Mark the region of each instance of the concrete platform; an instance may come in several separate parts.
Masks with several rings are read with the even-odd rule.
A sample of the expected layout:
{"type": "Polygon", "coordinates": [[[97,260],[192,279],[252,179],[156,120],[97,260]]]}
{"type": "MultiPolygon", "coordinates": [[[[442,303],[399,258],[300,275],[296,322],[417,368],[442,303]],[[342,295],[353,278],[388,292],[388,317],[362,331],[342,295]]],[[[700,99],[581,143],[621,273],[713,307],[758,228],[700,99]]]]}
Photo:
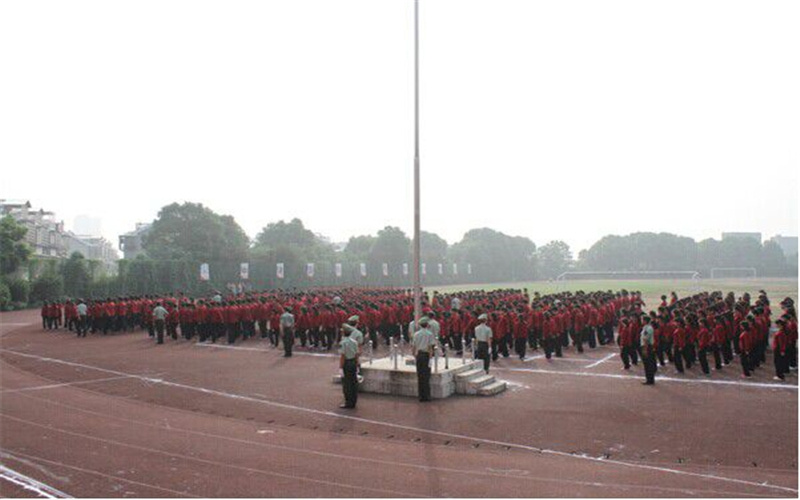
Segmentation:
{"type": "MultiPolygon", "coordinates": [[[[442,357],[431,361],[431,397],[437,399],[443,399],[455,394],[490,396],[504,392],[507,383],[496,380],[494,376],[484,374],[481,361],[451,359],[446,363],[442,357]]],[[[418,397],[418,381],[413,357],[407,356],[398,360],[396,369],[393,359],[386,357],[362,362],[361,372],[363,379],[359,386],[359,392],[386,394],[413,397],[418,397]]],[[[338,375],[334,377],[334,383],[341,383],[341,377],[338,375]]]]}

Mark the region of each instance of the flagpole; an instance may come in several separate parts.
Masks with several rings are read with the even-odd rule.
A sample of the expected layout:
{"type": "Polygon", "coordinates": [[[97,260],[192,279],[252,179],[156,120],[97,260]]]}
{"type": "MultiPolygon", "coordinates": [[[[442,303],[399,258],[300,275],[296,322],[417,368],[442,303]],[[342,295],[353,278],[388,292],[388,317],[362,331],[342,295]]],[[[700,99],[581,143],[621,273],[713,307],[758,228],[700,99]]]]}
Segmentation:
{"type": "Polygon", "coordinates": [[[414,128],[414,246],[413,250],[414,272],[413,278],[414,302],[414,315],[415,327],[418,327],[421,315],[421,299],[422,289],[420,279],[420,164],[419,141],[419,0],[414,0],[414,128]]]}

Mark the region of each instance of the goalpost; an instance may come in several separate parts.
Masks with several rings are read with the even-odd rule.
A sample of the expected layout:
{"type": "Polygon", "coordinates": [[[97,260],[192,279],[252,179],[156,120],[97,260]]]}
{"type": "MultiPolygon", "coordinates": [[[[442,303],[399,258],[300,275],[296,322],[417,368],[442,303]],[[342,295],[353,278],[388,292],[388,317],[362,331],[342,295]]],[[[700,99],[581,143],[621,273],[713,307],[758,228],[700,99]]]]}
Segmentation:
{"type": "Polygon", "coordinates": [[[713,279],[738,278],[746,278],[751,279],[757,277],[757,272],[755,268],[749,267],[731,267],[727,268],[712,268],[710,271],[710,278],[713,279]]]}

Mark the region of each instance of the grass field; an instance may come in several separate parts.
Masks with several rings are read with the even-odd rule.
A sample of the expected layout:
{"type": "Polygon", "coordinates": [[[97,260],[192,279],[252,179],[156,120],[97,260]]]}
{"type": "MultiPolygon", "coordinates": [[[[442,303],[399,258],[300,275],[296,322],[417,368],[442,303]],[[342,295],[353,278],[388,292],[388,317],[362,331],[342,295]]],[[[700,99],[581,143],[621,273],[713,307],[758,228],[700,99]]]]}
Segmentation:
{"type": "Polygon", "coordinates": [[[536,291],[543,294],[582,290],[587,291],[610,290],[617,291],[623,289],[630,291],[640,291],[646,304],[651,307],[656,307],[660,301],[660,297],[674,291],[681,297],[704,291],[721,291],[725,293],[732,291],[738,296],[747,292],[756,297],[759,290],[765,290],[775,306],[785,297],[792,297],[797,303],[798,295],[798,280],[794,278],[766,278],[744,279],[701,280],[656,280],[576,280],[559,282],[543,281],[510,283],[476,284],[436,287],[427,287],[428,291],[450,292],[479,289],[490,290],[502,288],[527,288],[531,294],[536,291]]]}

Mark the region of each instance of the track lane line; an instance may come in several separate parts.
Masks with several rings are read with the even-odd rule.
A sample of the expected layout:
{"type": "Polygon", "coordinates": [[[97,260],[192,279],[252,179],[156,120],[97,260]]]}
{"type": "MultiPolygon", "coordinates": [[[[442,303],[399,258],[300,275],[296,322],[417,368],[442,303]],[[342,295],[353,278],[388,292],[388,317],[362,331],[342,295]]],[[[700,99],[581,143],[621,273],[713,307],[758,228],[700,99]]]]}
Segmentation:
{"type": "MultiPolygon", "coordinates": [[[[668,487],[635,484],[603,483],[595,481],[585,481],[534,476],[518,476],[474,469],[458,469],[363,457],[355,455],[348,455],[322,451],[237,438],[199,431],[188,430],[177,425],[173,426],[152,424],[100,412],[25,394],[20,395],[26,398],[88,414],[141,426],[167,431],[171,433],[178,432],[201,437],[216,439],[270,449],[276,449],[337,459],[348,460],[400,467],[405,467],[427,471],[433,471],[519,480],[570,484],[627,490],[643,489],[648,490],[678,492],[685,494],[695,494],[732,495],[730,491],[668,487]]],[[[766,498],[781,497],[777,495],[761,495],[749,493],[747,494],[766,498]]],[[[169,410],[185,412],[185,410],[169,408],[169,410]]],[[[109,396],[102,393],[95,393],[99,396],[109,396]]]]}
{"type": "Polygon", "coordinates": [[[4,389],[0,390],[0,393],[4,394],[22,392],[43,390],[55,388],[75,386],[96,383],[106,382],[110,381],[128,379],[133,377],[127,376],[115,376],[104,378],[91,380],[72,382],[59,383],[44,385],[27,387],[15,389],[4,389]]]}
{"type": "Polygon", "coordinates": [[[31,491],[40,496],[46,498],[54,499],[59,498],[73,498],[72,496],[42,482],[9,468],[0,463],[0,478],[19,486],[28,491],[31,491]]]}
{"type": "Polygon", "coordinates": [[[254,473],[296,481],[304,481],[322,485],[342,488],[376,492],[384,494],[390,494],[396,497],[424,497],[424,495],[416,495],[387,489],[356,485],[296,475],[275,472],[194,457],[178,453],[174,453],[154,448],[127,443],[111,439],[103,438],[92,435],[67,430],[51,424],[44,424],[12,416],[4,413],[0,413],[0,418],[5,418],[19,423],[85,439],[138,450],[199,463],[254,473]]]}
{"type": "Polygon", "coordinates": [[[107,474],[101,472],[67,464],[57,461],[50,460],[40,457],[31,455],[17,451],[6,452],[12,459],[18,456],[36,462],[46,463],[53,466],[65,468],[88,474],[95,475],[116,481],[120,481],[152,489],[158,490],[175,495],[196,498],[200,497],[183,492],[161,487],[154,485],[107,474]]]}
{"type": "MultiPolygon", "coordinates": [[[[0,349],[0,353],[8,353],[41,361],[91,369],[119,375],[127,375],[150,382],[223,397],[254,402],[282,408],[362,422],[443,436],[469,440],[541,453],[545,453],[574,459],[585,460],[600,464],[619,466],[720,481],[797,493],[798,489],[788,487],[759,482],[714,475],[684,471],[658,466],[613,460],[573,454],[556,450],[545,449],[527,445],[511,443],[465,435],[456,434],[370,419],[329,411],[310,408],[264,399],[195,386],[135,375],[90,365],[14,351],[7,349],[0,349]]],[[[600,376],[606,374],[590,374],[584,373],[580,375],[600,376]]],[[[517,371],[543,371],[541,370],[517,369],[517,371]]],[[[629,378],[627,376],[618,375],[613,377],[629,378]]],[[[545,373],[562,373],[545,371],[545,373]]]]}

